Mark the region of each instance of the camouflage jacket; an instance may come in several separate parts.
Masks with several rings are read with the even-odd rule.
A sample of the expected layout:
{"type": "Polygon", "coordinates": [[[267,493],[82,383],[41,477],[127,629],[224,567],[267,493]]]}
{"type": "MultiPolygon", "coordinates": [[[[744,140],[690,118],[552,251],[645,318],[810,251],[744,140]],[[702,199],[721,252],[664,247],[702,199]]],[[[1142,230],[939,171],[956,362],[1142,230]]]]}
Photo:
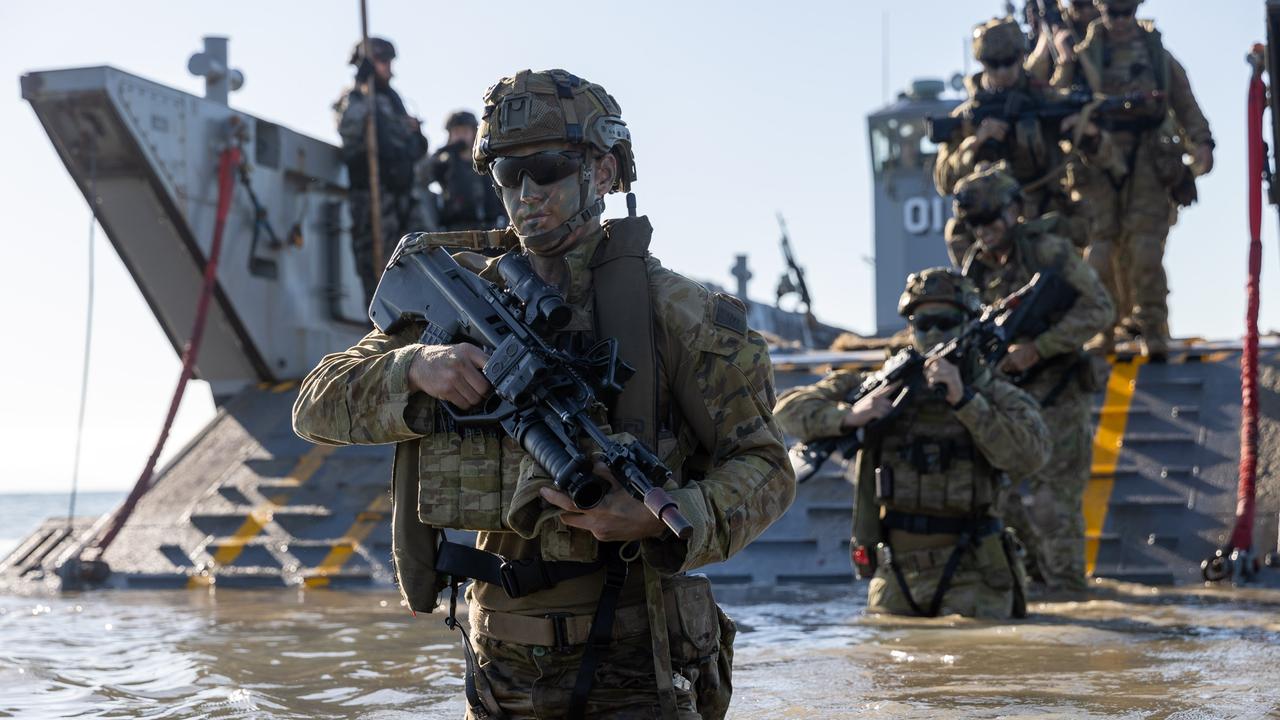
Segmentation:
{"type": "Polygon", "coordinates": [[[1085,38],[1076,49],[1077,61],[1058,66],[1052,79],[1052,86],[1066,89],[1082,79],[1100,94],[1117,95],[1135,91],[1161,90],[1165,92],[1169,110],[1191,143],[1202,144],[1213,141],[1208,122],[1193,94],[1187,72],[1178,60],[1164,48],[1160,34],[1150,21],[1140,21],[1139,35],[1131,42],[1119,43],[1112,40],[1102,19],[1090,24],[1085,38]]]}
{"type": "MultiPolygon", "coordinates": [[[[411,118],[398,94],[388,86],[377,90],[375,98],[379,171],[381,184],[387,191],[396,193],[409,191],[413,187],[416,163],[426,155],[428,147],[427,141],[420,129],[413,129],[411,118]]],[[[333,106],[338,118],[338,131],[342,141],[342,157],[348,169],[349,184],[352,189],[369,189],[369,170],[365,136],[368,116],[368,104],[365,94],[358,88],[352,88],[333,106]]]]}
{"type": "MultiPolygon", "coordinates": [[[[659,373],[658,418],[668,418],[675,448],[657,448],[670,464],[683,471],[683,485],[670,491],[695,530],[683,543],[668,535],[641,543],[642,560],[662,573],[675,573],[726,559],[754,539],[786,510],[795,496],[794,474],[771,410],[775,401],[772,370],[765,343],[760,334],[717,324],[719,304],[732,301],[664,268],[651,256],[647,261],[659,373]]],[[[422,394],[410,394],[407,371],[418,346],[416,328],[392,337],[375,331],[351,349],[326,356],[304,380],[294,410],[294,429],[302,438],[325,444],[399,443],[397,454],[416,443],[456,442],[457,433],[438,433],[433,425],[434,401],[422,394]]],[[[510,558],[540,557],[558,560],[592,560],[597,547],[593,536],[552,519],[530,540],[499,526],[480,533],[477,547],[510,558]]],[[[513,601],[499,589],[480,582],[474,594],[483,606],[496,610],[537,614],[551,606],[568,612],[591,613],[600,587],[600,577],[592,574],[513,601]]],[[[603,234],[586,239],[566,256],[571,278],[566,295],[576,314],[571,327],[591,326],[592,298],[590,260],[603,234]]],[[[525,452],[504,439],[500,465],[504,468],[525,466],[525,452]]],[[[629,581],[622,603],[639,600],[641,584],[629,581]]],[[[480,275],[499,283],[492,262],[480,275]]],[[[432,480],[424,467],[418,477],[425,488],[432,480]]],[[[474,478],[475,482],[499,483],[500,478],[474,478]]],[[[503,503],[509,500],[509,487],[502,487],[503,503]]]]}
{"type": "Polygon", "coordinates": [[[1108,294],[1094,271],[1079,255],[1069,241],[1046,230],[1052,218],[1021,223],[1013,229],[1012,249],[1004,264],[978,244],[970,247],[963,264],[963,273],[974,281],[984,303],[990,304],[1010,294],[1029,282],[1034,273],[1054,268],[1079,293],[1074,304],[1044,332],[1033,340],[1040,357],[1047,359],[1079,350],[1084,343],[1108,326],[1114,317],[1114,307],[1108,294]]]}
{"type": "MultiPolygon", "coordinates": [[[[1033,473],[1048,460],[1050,445],[1049,434],[1034,399],[1008,382],[983,371],[969,385],[974,392],[972,399],[954,412],[955,419],[968,431],[974,444],[983,454],[991,466],[1017,476],[1033,473]]],[[[866,375],[856,371],[843,370],[834,372],[815,384],[791,389],[780,400],[775,410],[778,422],[786,432],[804,441],[841,435],[840,422],[852,409],[853,397],[866,375]]],[[[874,468],[868,457],[871,447],[863,447],[855,461],[854,473],[856,513],[854,527],[855,544],[872,546],[883,539],[875,497],[874,468]]]]}

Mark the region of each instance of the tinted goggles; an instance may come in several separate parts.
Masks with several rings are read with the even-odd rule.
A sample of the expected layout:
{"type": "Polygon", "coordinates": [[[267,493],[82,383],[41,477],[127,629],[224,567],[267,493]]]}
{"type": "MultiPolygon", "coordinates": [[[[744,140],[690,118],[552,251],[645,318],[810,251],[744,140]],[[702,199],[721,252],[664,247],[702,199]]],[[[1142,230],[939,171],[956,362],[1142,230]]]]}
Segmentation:
{"type": "Polygon", "coordinates": [[[1120,9],[1107,6],[1103,8],[1103,12],[1107,17],[1115,19],[1126,18],[1133,17],[1136,13],[1136,9],[1120,9]]]}
{"type": "Polygon", "coordinates": [[[490,171],[495,183],[503,188],[518,188],[524,175],[537,185],[548,185],[580,172],[583,162],[583,154],[569,151],[544,151],[525,156],[501,156],[490,162],[490,171]]]}
{"type": "Polygon", "coordinates": [[[994,71],[1014,66],[1020,62],[1020,57],[1014,56],[1014,57],[994,59],[984,59],[981,61],[986,69],[994,71]]]}
{"type": "Polygon", "coordinates": [[[927,333],[934,329],[945,332],[955,328],[964,322],[964,317],[957,313],[947,313],[945,314],[936,314],[912,316],[910,320],[913,330],[920,333],[927,333]]]}

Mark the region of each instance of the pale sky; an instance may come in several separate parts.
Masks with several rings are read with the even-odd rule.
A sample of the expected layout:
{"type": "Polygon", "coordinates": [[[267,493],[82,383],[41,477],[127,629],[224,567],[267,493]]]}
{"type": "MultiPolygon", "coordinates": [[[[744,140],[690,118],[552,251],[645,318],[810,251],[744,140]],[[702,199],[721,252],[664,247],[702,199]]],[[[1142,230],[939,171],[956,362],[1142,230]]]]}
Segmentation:
{"type": "MultiPolygon", "coordinates": [[[[860,331],[872,330],[870,181],[865,116],[883,104],[882,76],[894,93],[918,77],[947,77],[962,68],[970,26],[1002,11],[1003,2],[991,0],[863,0],[859,2],[643,2],[431,3],[370,0],[371,30],[397,43],[396,86],[438,147],[446,114],[459,107],[476,109],[485,87],[518,69],[561,67],[605,86],[618,100],[635,139],[638,207],[655,225],[654,252],[676,271],[733,286],[729,271],[735,252],[750,252],[754,298],[769,299],[782,268],[774,212],[783,211],[821,318],[860,331]],[[888,14],[888,68],[882,66],[884,15],[888,14]]],[[[12,84],[0,104],[5,170],[0,179],[0,212],[7,236],[0,246],[0,330],[7,346],[0,358],[0,491],[65,491],[70,484],[84,326],[89,211],[17,87],[25,71],[105,64],[200,95],[204,82],[185,71],[204,34],[229,35],[231,62],[247,77],[232,106],[336,143],[330,105],[351,76],[346,61],[359,30],[357,1],[186,3],[116,0],[107,2],[5,3],[0,7],[0,76],[12,84]]],[[[1149,0],[1138,14],[1156,18],[1169,48],[1185,64],[1218,141],[1217,168],[1200,183],[1201,203],[1185,212],[1168,246],[1173,334],[1236,337],[1243,326],[1247,237],[1243,132],[1250,43],[1264,39],[1263,0],[1149,0]]],[[[180,364],[116,255],[99,229],[96,316],[81,486],[85,489],[125,489],[131,486],[156,438],[180,364]]],[[[1274,209],[1265,210],[1263,328],[1280,327],[1274,209]]],[[[214,413],[208,389],[195,382],[181,410],[168,453],[180,448],[214,413]]]]}

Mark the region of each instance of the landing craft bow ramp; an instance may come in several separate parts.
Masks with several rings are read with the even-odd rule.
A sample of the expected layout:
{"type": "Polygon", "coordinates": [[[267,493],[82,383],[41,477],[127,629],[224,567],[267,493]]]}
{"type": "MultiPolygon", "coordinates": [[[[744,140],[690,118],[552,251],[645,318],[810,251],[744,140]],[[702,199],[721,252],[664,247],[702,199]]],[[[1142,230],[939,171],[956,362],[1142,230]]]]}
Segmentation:
{"type": "MultiPolygon", "coordinates": [[[[22,91],[177,352],[187,343],[215,223],[218,155],[229,143],[238,142],[248,162],[235,186],[205,338],[195,374],[210,383],[219,409],[216,417],[162,470],[103,557],[112,572],[100,582],[117,587],[390,585],[389,447],[316,447],[294,436],[289,420],[298,381],[324,353],[350,345],[367,330],[345,222],[345,174],[337,148],[232,108],[223,100],[196,97],[106,66],[30,73],[22,78],[22,91]]],[[[1200,581],[1200,561],[1224,543],[1235,510],[1240,416],[1239,344],[1189,343],[1176,349],[1168,364],[1151,365],[1124,353],[1112,360],[1106,388],[1095,397],[1094,471],[1086,496],[1089,565],[1096,576],[1159,583],[1200,581]]],[[[763,536],[728,562],[704,570],[720,583],[845,583],[852,579],[848,554],[852,490],[834,463],[801,488],[795,506],[763,536]]],[[[58,585],[58,567],[101,534],[105,518],[51,519],[0,561],[0,586],[58,585]]],[[[1263,551],[1275,542],[1280,501],[1280,343],[1263,341],[1260,479],[1255,540],[1263,551]]],[[[877,365],[882,353],[786,353],[774,353],[779,390],[813,379],[828,366],[877,365]]]]}

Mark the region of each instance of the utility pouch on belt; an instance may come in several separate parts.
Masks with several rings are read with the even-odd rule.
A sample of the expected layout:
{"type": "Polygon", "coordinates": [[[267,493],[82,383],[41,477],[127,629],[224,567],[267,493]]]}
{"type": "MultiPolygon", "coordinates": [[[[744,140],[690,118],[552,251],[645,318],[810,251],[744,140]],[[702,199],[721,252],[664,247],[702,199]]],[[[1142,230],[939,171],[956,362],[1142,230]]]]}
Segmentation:
{"type": "Polygon", "coordinates": [[[712,595],[710,581],[703,575],[678,575],[664,579],[666,612],[668,620],[668,632],[673,670],[681,674],[692,683],[698,710],[703,718],[724,718],[732,694],[731,669],[736,626],[717,606],[712,595]]]}

